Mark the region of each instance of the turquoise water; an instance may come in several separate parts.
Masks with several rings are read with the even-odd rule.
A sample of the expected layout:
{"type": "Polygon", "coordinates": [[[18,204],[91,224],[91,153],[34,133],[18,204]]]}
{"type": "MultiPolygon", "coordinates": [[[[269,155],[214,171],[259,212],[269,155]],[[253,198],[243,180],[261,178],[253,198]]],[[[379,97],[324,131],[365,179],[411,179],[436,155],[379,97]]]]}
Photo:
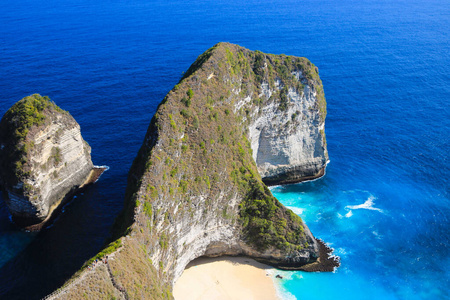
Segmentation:
{"type": "MultiPolygon", "coordinates": [[[[366,184],[366,189],[341,189],[335,185],[327,186],[326,181],[331,180],[331,170],[327,176],[319,181],[286,187],[277,187],[272,190],[275,196],[303,218],[314,234],[335,249],[334,253],[340,257],[342,265],[333,273],[284,272],[284,279],[281,284],[284,295],[292,294],[299,299],[330,299],[337,295],[339,299],[446,299],[448,295],[449,272],[447,268],[449,261],[446,236],[448,229],[446,209],[429,203],[440,198],[439,191],[435,191],[434,195],[415,186],[403,183],[391,184],[380,182],[376,185],[370,182],[376,178],[360,180],[360,184],[366,184]],[[421,206],[413,208],[416,204],[421,206]]],[[[333,168],[331,162],[329,169],[333,168]]]]}
{"type": "Polygon", "coordinates": [[[22,232],[12,225],[5,205],[0,200],[0,299],[38,299],[57,288],[100,249],[116,216],[122,207],[128,169],[139,148],[156,107],[200,53],[220,41],[236,43],[253,50],[308,57],[319,68],[328,104],[326,127],[330,163],[325,177],[317,181],[272,189],[280,200],[302,216],[315,235],[330,244],[341,258],[343,265],[333,274],[293,273],[280,283],[286,294],[302,299],[448,299],[449,273],[449,163],[448,159],[450,116],[450,2],[446,0],[399,0],[387,1],[275,0],[259,1],[205,0],[191,1],[121,0],[90,1],[84,0],[39,1],[25,0],[0,0],[0,115],[22,97],[36,92],[47,95],[64,109],[69,110],[81,126],[83,136],[91,145],[94,164],[111,166],[95,186],[69,204],[53,226],[36,235],[22,232]]]}

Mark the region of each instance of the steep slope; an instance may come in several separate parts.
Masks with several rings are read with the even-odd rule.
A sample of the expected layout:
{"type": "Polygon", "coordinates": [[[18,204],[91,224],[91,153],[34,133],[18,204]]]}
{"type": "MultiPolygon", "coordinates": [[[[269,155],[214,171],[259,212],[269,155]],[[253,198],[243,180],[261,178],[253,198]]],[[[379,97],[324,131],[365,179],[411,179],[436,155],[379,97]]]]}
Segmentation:
{"type": "MultiPolygon", "coordinates": [[[[245,255],[281,268],[300,269],[309,264],[317,264],[320,246],[302,220],[273,197],[263,180],[271,184],[300,181],[321,176],[328,160],[324,136],[325,102],[322,86],[315,67],[307,59],[281,55],[271,55],[251,51],[233,44],[219,43],[200,56],[177,85],[164,98],[151,122],[143,144],[130,170],[124,210],[117,220],[114,229],[116,236],[125,235],[107,248],[99,257],[114,252],[114,259],[109,260],[110,274],[97,268],[86,272],[94,272],[97,278],[111,276],[123,292],[123,298],[143,299],[171,298],[171,287],[190,261],[200,256],[245,255]]],[[[89,297],[97,297],[99,292],[87,288],[88,283],[78,280],[71,287],[73,297],[81,290],[89,297]]],[[[113,294],[104,284],[101,293],[113,294]]]]}
{"type": "Polygon", "coordinates": [[[47,98],[36,94],[24,98],[11,107],[2,118],[0,125],[0,182],[5,196],[5,200],[15,223],[28,229],[39,229],[43,222],[48,219],[54,209],[59,205],[66,195],[85,183],[89,177],[93,168],[90,153],[90,147],[81,136],[79,125],[68,112],[62,110],[47,98]]]}

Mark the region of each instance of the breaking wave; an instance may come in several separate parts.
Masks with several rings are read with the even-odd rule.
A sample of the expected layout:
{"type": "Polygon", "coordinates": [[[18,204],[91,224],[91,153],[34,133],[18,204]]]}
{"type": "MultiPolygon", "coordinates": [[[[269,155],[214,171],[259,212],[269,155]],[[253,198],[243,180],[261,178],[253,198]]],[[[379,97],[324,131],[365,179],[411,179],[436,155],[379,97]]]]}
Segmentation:
{"type": "Polygon", "coordinates": [[[350,210],[346,215],[346,217],[350,217],[352,214],[351,210],[362,209],[372,210],[381,212],[382,214],[383,212],[383,210],[379,208],[374,207],[374,202],[375,198],[374,196],[370,196],[363,204],[355,205],[349,205],[345,206],[345,208],[350,210]]]}

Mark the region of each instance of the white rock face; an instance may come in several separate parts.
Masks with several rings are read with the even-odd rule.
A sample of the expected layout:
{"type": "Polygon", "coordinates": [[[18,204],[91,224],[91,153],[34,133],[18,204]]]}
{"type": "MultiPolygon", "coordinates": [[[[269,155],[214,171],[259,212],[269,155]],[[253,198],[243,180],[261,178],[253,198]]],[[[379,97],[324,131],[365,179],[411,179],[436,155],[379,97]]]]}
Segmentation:
{"type": "MultiPolygon", "coordinates": [[[[321,176],[328,160],[328,155],[325,144],[324,127],[325,122],[321,117],[315,87],[306,84],[302,92],[288,86],[288,104],[286,110],[280,111],[278,103],[274,102],[259,109],[253,114],[249,128],[249,135],[254,159],[257,164],[259,172],[267,184],[278,184],[296,182],[321,176]]],[[[267,84],[263,85],[260,97],[273,95],[274,91],[270,90],[267,84]]],[[[293,74],[300,77],[300,73],[293,74]]]]}
{"type": "Polygon", "coordinates": [[[48,214],[51,206],[55,204],[71,190],[83,184],[87,178],[93,166],[90,156],[90,147],[82,138],[79,124],[72,124],[64,129],[63,122],[58,121],[63,117],[59,116],[57,122],[46,128],[38,133],[35,138],[36,155],[33,156],[32,163],[36,169],[32,176],[26,183],[32,185],[35,191],[40,191],[35,195],[39,198],[31,201],[36,209],[38,218],[45,218],[48,214]],[[54,152],[60,152],[59,162],[55,161],[54,152]]]}
{"type": "MultiPolygon", "coordinates": [[[[324,123],[325,115],[320,110],[320,101],[317,90],[321,83],[307,78],[299,71],[293,71],[289,87],[279,78],[275,78],[273,84],[263,81],[250,86],[243,78],[238,76],[217,75],[224,84],[230,86],[227,102],[233,104],[233,113],[242,116],[240,125],[247,133],[251,146],[252,155],[261,176],[267,184],[278,184],[301,181],[322,176],[328,159],[325,142],[324,123]],[[287,103],[281,108],[280,92],[286,92],[287,103]]],[[[252,257],[274,264],[287,265],[291,263],[300,265],[313,261],[318,252],[318,245],[305,223],[301,223],[305,231],[305,240],[308,246],[301,250],[289,252],[270,247],[266,250],[258,250],[247,243],[237,218],[243,198],[231,183],[226,184],[230,170],[223,170],[220,177],[224,181],[214,187],[221,190],[220,195],[211,199],[211,195],[187,189],[190,199],[189,203],[166,194],[152,199],[152,207],[153,215],[150,235],[155,235],[161,242],[157,243],[149,241],[149,256],[155,268],[168,276],[172,282],[177,280],[188,263],[199,256],[244,255],[252,257]],[[227,212],[232,218],[223,217],[224,205],[227,205],[227,212]],[[166,236],[171,246],[164,246],[166,236]],[[190,212],[185,211],[190,205],[190,212]],[[160,236],[164,232],[162,242],[160,236]]],[[[159,124],[161,133],[154,136],[150,135],[147,141],[151,145],[154,138],[154,145],[149,147],[152,153],[158,157],[167,152],[173,153],[169,156],[176,163],[180,164],[178,151],[172,152],[163,140],[170,137],[174,141],[181,141],[185,134],[164,129],[165,124],[159,124]]],[[[163,158],[154,160],[151,170],[142,178],[137,196],[139,203],[145,202],[149,191],[146,185],[165,186],[167,178],[160,182],[160,177],[167,165],[163,158]]],[[[144,227],[148,220],[140,208],[135,213],[137,224],[144,227]]],[[[270,66],[266,62],[263,67],[268,70],[270,66]]],[[[183,161],[190,161],[190,157],[184,157],[183,161]]],[[[189,178],[190,174],[184,174],[185,178],[189,178]]],[[[209,174],[205,165],[205,174],[209,174]]]]}
{"type": "MultiPolygon", "coordinates": [[[[321,82],[315,67],[305,59],[284,56],[266,55],[229,44],[221,44],[201,56],[188,71],[189,76],[182,80],[167,96],[159,107],[149,127],[146,137],[130,171],[124,211],[120,218],[124,235],[122,252],[116,252],[115,259],[137,260],[143,255],[151,270],[142,269],[141,265],[126,267],[127,284],[133,298],[149,299],[155,296],[144,293],[150,289],[142,287],[151,273],[157,284],[172,286],[189,262],[200,256],[244,255],[281,268],[298,269],[309,263],[318,264],[319,250],[318,243],[304,222],[291,211],[274,199],[256,171],[271,185],[320,177],[328,160],[324,136],[325,103],[321,82]],[[194,94],[190,105],[185,103],[188,94],[194,94]],[[138,285],[129,287],[131,275],[138,285]]],[[[124,276],[119,268],[115,280],[120,281],[124,276]]],[[[153,281],[146,286],[152,288],[153,281]]],[[[86,286],[96,283],[90,282],[86,286]]]]}
{"type": "MultiPolygon", "coordinates": [[[[318,105],[317,93],[314,85],[302,76],[301,72],[292,73],[302,84],[301,90],[288,86],[288,103],[285,110],[280,110],[280,100],[272,95],[278,95],[280,90],[285,88],[280,80],[276,80],[272,90],[267,83],[262,83],[257,94],[241,96],[239,88],[230,92],[237,97],[234,102],[234,113],[247,110],[251,112],[248,117],[249,124],[242,123],[243,127],[248,129],[253,158],[262,177],[274,183],[296,182],[313,177],[320,177],[327,160],[326,146],[324,144],[324,124],[318,105]],[[264,98],[263,105],[254,105],[255,98],[264,98]]],[[[162,232],[171,237],[169,250],[165,250],[161,244],[152,247],[149,255],[154,267],[161,272],[169,274],[172,282],[177,280],[189,262],[201,256],[244,255],[272,263],[289,262],[286,252],[271,248],[261,252],[245,242],[242,236],[242,231],[236,219],[223,218],[219,213],[227,203],[227,212],[233,216],[239,216],[239,205],[242,201],[236,190],[230,189],[225,185],[220,185],[221,194],[208,203],[209,194],[197,194],[189,199],[191,203],[195,203],[191,213],[182,212],[184,204],[176,204],[178,200],[162,197],[152,203],[153,212],[160,212],[158,218],[153,220],[152,233],[162,232]],[[173,211],[173,219],[167,220],[162,216],[164,211],[173,211]],[[210,207],[204,209],[207,202],[210,207]],[[159,263],[163,261],[163,268],[159,263]],[[235,196],[227,198],[230,194],[235,196]]],[[[310,262],[314,253],[318,253],[318,245],[306,224],[302,223],[305,233],[305,238],[310,246],[306,249],[290,253],[291,259],[299,264],[310,262]]],[[[140,202],[144,201],[149,192],[145,184],[142,184],[137,195],[140,202]]],[[[162,153],[166,151],[160,137],[156,141],[152,153],[162,153]]],[[[147,176],[155,176],[161,169],[164,159],[156,161],[155,169],[147,176]]],[[[135,215],[139,224],[145,224],[147,218],[136,210],[135,215]]],[[[174,140],[181,141],[185,134],[175,133],[174,140]]],[[[158,181],[149,180],[153,185],[158,181]]],[[[178,157],[178,153],[171,158],[178,157]]],[[[146,182],[145,178],[140,182],[146,182]]]]}
{"type": "Polygon", "coordinates": [[[47,116],[48,120],[42,125],[31,129],[26,139],[28,144],[33,145],[28,151],[27,167],[29,171],[29,175],[18,179],[19,183],[12,187],[4,187],[7,196],[5,200],[14,219],[20,226],[30,226],[44,221],[59,204],[67,194],[82,185],[88,178],[93,168],[90,153],[90,147],[83,139],[80,132],[80,127],[70,114],[63,112],[54,112],[47,116]]]}
{"type": "MultiPolygon", "coordinates": [[[[211,217],[205,218],[203,210],[196,210],[192,220],[185,219],[175,227],[174,235],[181,238],[177,240],[175,260],[172,266],[166,266],[166,269],[173,269],[174,275],[173,281],[175,282],[181,275],[187,264],[196,258],[204,255],[215,245],[223,241],[227,241],[226,248],[230,250],[238,248],[239,242],[238,238],[239,236],[235,226],[229,220],[222,218],[213,218],[211,217]]],[[[163,257],[158,257],[154,255],[152,261],[158,261],[163,257]]],[[[237,199],[230,200],[235,203],[237,199]]],[[[225,199],[218,199],[219,202],[225,199]]],[[[238,205],[234,205],[235,210],[238,205]]],[[[193,199],[194,202],[199,199],[193,199]]],[[[170,272],[172,270],[164,270],[170,272]]]]}
{"type": "MultiPolygon", "coordinates": [[[[286,261],[286,252],[271,248],[261,252],[248,244],[242,239],[242,231],[235,219],[217,217],[216,210],[222,211],[224,203],[227,203],[227,211],[229,215],[239,215],[239,203],[243,200],[237,194],[227,201],[225,189],[220,197],[212,203],[213,207],[206,211],[202,206],[208,195],[201,195],[193,197],[191,201],[199,204],[197,209],[192,211],[191,215],[175,214],[174,219],[168,223],[162,218],[157,219],[154,228],[156,232],[165,230],[173,237],[170,241],[171,251],[165,251],[158,246],[153,248],[150,258],[155,268],[169,275],[173,284],[182,274],[186,266],[193,260],[202,256],[214,257],[226,255],[242,255],[265,260],[269,262],[286,261]],[[162,270],[159,262],[164,262],[162,270]]],[[[292,261],[305,263],[311,260],[311,254],[318,251],[318,246],[308,227],[302,222],[307,240],[311,248],[295,252],[296,257],[292,257],[292,261]]],[[[166,199],[162,199],[153,203],[153,209],[157,211],[168,210],[166,199]]],[[[146,219],[136,211],[138,218],[146,219]]],[[[141,193],[146,193],[141,189],[141,193]]]]}

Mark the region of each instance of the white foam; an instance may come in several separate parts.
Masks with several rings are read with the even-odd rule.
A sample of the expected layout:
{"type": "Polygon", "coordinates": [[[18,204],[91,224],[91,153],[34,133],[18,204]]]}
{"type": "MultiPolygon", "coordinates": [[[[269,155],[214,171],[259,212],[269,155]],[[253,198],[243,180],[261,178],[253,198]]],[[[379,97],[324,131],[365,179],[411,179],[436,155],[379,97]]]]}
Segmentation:
{"type": "Polygon", "coordinates": [[[103,168],[105,169],[100,175],[94,183],[95,183],[100,179],[101,175],[104,175],[102,174],[110,169],[110,167],[105,165],[99,166],[95,166],[94,164],[94,168],[99,168],[97,169],[103,168]]]}
{"type": "Polygon", "coordinates": [[[110,169],[110,167],[105,165],[99,166],[94,165],[94,168],[105,168],[105,172],[106,171],[110,169]]]}
{"type": "Polygon", "coordinates": [[[344,256],[348,254],[346,250],[345,249],[345,248],[340,247],[336,249],[335,248],[335,253],[339,256],[344,256]]]}
{"type": "Polygon", "coordinates": [[[304,209],[292,206],[285,206],[288,208],[292,210],[295,214],[300,215],[304,212],[304,209]]]}
{"type": "Polygon", "coordinates": [[[283,187],[282,185],[274,185],[272,186],[268,186],[269,190],[271,191],[275,189],[283,187]]]}
{"type": "Polygon", "coordinates": [[[267,274],[272,278],[276,291],[277,295],[279,299],[294,300],[298,299],[286,289],[284,287],[282,283],[283,282],[287,280],[299,279],[303,278],[302,277],[299,271],[281,271],[273,268],[266,271],[266,275],[267,274]],[[276,275],[280,275],[284,278],[282,279],[276,278],[276,275]]]}
{"type": "Polygon", "coordinates": [[[346,218],[350,218],[353,214],[352,210],[351,210],[346,214],[345,215],[346,218]]]}
{"type": "Polygon", "coordinates": [[[372,234],[378,239],[382,239],[382,236],[376,231],[372,231],[372,234]]]}
{"type": "MultiPolygon", "coordinates": [[[[324,174],[321,176],[320,177],[308,180],[301,181],[301,182],[295,184],[300,184],[304,183],[317,181],[323,179],[325,177],[326,173],[326,167],[324,170],[324,174]]],[[[328,162],[327,163],[328,165],[328,162]]]]}
{"type": "Polygon", "coordinates": [[[375,197],[374,196],[370,196],[363,204],[357,205],[348,205],[344,208],[349,209],[355,209],[353,210],[359,209],[376,210],[374,211],[384,212],[381,209],[374,207],[374,201],[375,197]]]}

